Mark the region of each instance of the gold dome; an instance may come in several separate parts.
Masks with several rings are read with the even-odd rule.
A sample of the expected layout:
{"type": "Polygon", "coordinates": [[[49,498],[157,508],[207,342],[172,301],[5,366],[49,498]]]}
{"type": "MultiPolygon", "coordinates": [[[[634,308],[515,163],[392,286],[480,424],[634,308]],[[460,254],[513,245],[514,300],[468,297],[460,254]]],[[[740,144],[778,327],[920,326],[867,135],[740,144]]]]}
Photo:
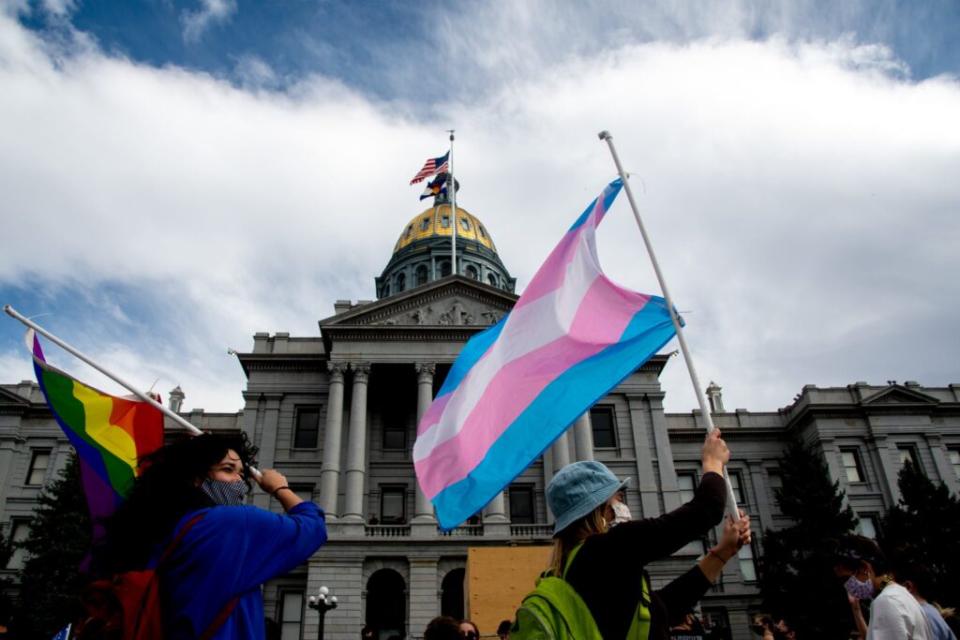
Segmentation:
{"type": "MultiPolygon", "coordinates": [[[[394,254],[416,241],[436,237],[450,237],[452,233],[450,225],[450,215],[451,205],[443,204],[436,207],[430,207],[414,217],[403,230],[394,248],[394,254]]],[[[482,223],[477,218],[461,207],[457,207],[457,218],[458,222],[457,237],[475,241],[495,252],[496,248],[488,232],[482,223]]]]}

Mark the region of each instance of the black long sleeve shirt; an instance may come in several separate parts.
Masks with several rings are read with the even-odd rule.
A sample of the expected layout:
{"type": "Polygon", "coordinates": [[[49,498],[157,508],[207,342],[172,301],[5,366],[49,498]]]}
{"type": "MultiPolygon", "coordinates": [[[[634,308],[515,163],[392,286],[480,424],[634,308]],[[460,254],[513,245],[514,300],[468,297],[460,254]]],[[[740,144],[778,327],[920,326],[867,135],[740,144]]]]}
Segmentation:
{"type": "MultiPolygon", "coordinates": [[[[644,568],[648,563],[668,556],[692,540],[699,538],[722,519],[726,498],[726,487],[722,476],[715,473],[706,473],[690,502],[660,517],[623,523],[602,534],[591,536],[584,542],[565,578],[586,602],[605,640],[618,640],[625,638],[641,596],[644,568]]],[[[711,584],[697,565],[660,590],[651,594],[651,615],[650,640],[667,640],[671,616],[679,616],[699,602],[711,584]]]]}

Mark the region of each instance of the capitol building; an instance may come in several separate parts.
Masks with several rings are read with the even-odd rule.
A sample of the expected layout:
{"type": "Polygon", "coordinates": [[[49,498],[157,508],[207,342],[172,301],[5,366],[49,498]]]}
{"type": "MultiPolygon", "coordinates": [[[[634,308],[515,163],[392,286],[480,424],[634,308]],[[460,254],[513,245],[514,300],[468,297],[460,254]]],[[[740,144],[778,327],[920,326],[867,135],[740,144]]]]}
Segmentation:
{"type": "MultiPolygon", "coordinates": [[[[237,354],[246,376],[243,409],[236,413],[181,412],[185,418],[204,430],[243,430],[259,448],[259,466],[279,469],[297,493],[320,504],[328,515],[329,541],[306,564],[264,586],[265,613],[279,625],[284,640],[315,639],[319,618],[304,602],[324,584],[340,602],[325,618],[326,639],[355,640],[364,624],[376,625],[383,640],[396,635],[419,639],[429,619],[441,614],[477,618],[483,637],[492,637],[497,621],[514,616],[507,605],[494,610],[483,595],[513,581],[510,564],[481,573],[483,559],[500,549],[540,559],[551,543],[552,517],[545,504],[544,488],[558,469],[574,460],[600,460],[621,477],[633,478],[626,495],[633,517],[654,518],[689,500],[697,484],[705,429],[699,412],[665,413],[660,376],[666,367],[683,366],[668,355],[656,355],[581,416],[553,446],[477,515],[453,531],[439,531],[430,503],[417,487],[411,454],[418,418],[425,411],[467,339],[503,318],[518,298],[515,284],[484,222],[469,212],[442,202],[416,215],[403,228],[381,274],[375,278],[376,300],[332,300],[331,316],[319,320],[317,334],[255,333],[250,351],[237,354]],[[451,262],[452,226],[457,225],[456,271],[451,262]]],[[[701,602],[701,617],[729,630],[729,638],[749,639],[748,617],[761,606],[756,583],[763,530],[790,524],[777,508],[773,490],[781,485],[778,460],[792,436],[816,446],[856,514],[863,534],[875,535],[880,515],[898,501],[897,475],[905,460],[912,460],[932,479],[960,493],[960,384],[938,387],[892,382],[882,384],[855,382],[844,387],[804,386],[785,408],[767,413],[725,408],[721,388],[712,382],[706,391],[718,425],[734,454],[728,468],[738,503],[751,515],[755,542],[726,566],[722,578],[701,602]]],[[[23,540],[39,492],[64,467],[71,448],[52,418],[34,381],[0,385],[0,532],[13,540],[23,540]]],[[[711,541],[689,543],[669,558],[649,567],[655,589],[690,567],[711,541]]],[[[255,492],[253,504],[278,511],[280,506],[263,492],[255,492]]],[[[170,393],[170,406],[179,412],[184,395],[179,388],[170,393]]],[[[4,571],[11,576],[24,561],[19,551],[4,571]]]]}

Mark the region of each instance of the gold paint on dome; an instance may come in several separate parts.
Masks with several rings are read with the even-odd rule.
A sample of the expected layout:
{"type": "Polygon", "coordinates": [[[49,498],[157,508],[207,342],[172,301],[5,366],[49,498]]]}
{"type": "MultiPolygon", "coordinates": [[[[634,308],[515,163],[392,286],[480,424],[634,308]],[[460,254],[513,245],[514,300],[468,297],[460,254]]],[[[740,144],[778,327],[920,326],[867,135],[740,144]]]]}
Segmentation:
{"type": "MultiPolygon", "coordinates": [[[[448,203],[439,206],[428,208],[413,218],[404,228],[394,248],[394,254],[416,241],[436,237],[450,237],[452,233],[450,222],[451,207],[448,203]]],[[[490,236],[483,224],[474,216],[459,206],[457,212],[458,225],[457,230],[457,237],[475,241],[496,253],[496,249],[490,236]]]]}

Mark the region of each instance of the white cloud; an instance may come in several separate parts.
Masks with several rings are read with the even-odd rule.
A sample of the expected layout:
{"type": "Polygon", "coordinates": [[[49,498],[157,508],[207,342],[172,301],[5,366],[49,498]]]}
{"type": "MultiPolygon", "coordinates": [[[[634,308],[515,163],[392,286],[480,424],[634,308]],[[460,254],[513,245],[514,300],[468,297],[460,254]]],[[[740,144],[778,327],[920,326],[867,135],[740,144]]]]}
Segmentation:
{"type": "Polygon", "coordinates": [[[183,38],[188,43],[196,43],[201,39],[205,31],[215,24],[227,22],[237,11],[236,0],[200,0],[200,8],[195,11],[186,11],[181,14],[181,23],[183,27],[183,38]]]}
{"type": "MultiPolygon", "coordinates": [[[[621,45],[548,63],[539,47],[494,37],[501,23],[473,32],[472,57],[493,70],[524,53],[543,63],[536,75],[519,70],[497,91],[476,90],[470,100],[435,104],[433,120],[414,117],[400,105],[376,103],[325,77],[309,78],[285,93],[237,88],[204,74],[143,66],[89,49],[56,60],[36,37],[6,18],[0,20],[0,188],[6,241],[0,256],[0,289],[29,279],[92,288],[92,307],[113,309],[111,319],[84,323],[84,340],[132,375],[184,386],[190,405],[218,411],[239,408],[242,373],[225,348],[248,348],[254,330],[313,335],[337,298],[372,298],[372,286],[406,221],[419,211],[415,190],[405,184],[424,158],[443,151],[447,127],[458,128],[457,164],[463,205],[485,222],[521,288],[563,231],[614,172],[597,132],[609,128],[627,166],[646,186],[637,195],[679,308],[687,311],[688,331],[704,383],[712,378],[725,387],[725,405],[759,410],[785,405],[804,383],[831,384],[911,378],[930,385],[960,381],[955,331],[960,315],[958,272],[960,135],[953,120],[960,109],[960,86],[946,77],[913,84],[887,48],[851,40],[751,42],[738,37],[621,45]],[[125,344],[122,330],[150,331],[123,299],[96,297],[102,283],[118,284],[150,303],[150,320],[163,329],[155,340],[125,344]]],[[[600,257],[612,278],[651,293],[657,288],[624,198],[600,231],[600,257]]],[[[668,409],[688,410],[694,403],[680,360],[673,360],[664,377],[668,409]]],[[[517,32],[563,25],[562,17],[529,16],[517,32]]]]}

